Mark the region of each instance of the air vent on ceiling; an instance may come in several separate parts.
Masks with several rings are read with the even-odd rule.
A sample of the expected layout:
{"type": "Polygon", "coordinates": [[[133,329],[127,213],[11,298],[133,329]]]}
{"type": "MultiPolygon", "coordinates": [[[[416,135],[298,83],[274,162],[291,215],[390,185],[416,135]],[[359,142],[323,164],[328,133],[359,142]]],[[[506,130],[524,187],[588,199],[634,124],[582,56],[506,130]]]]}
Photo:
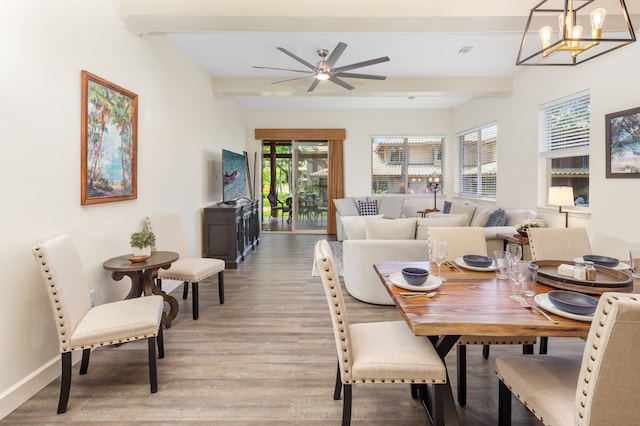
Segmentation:
{"type": "Polygon", "coordinates": [[[455,54],[462,55],[469,53],[473,48],[473,46],[462,46],[455,54]]]}

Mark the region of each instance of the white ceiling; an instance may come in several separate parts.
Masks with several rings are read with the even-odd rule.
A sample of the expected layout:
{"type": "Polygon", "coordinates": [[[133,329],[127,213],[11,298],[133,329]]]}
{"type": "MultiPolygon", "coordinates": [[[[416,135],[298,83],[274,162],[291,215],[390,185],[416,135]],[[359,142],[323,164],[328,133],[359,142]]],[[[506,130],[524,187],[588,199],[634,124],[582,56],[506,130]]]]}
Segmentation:
{"type": "Polygon", "coordinates": [[[139,36],[165,34],[206,70],[212,77],[214,91],[217,96],[235,96],[246,108],[319,109],[400,109],[451,108],[478,97],[509,95],[512,85],[512,76],[525,69],[514,65],[529,11],[538,1],[470,0],[430,0],[424,3],[413,0],[324,0],[322,5],[301,0],[233,0],[170,0],[151,2],[143,0],[121,0],[121,16],[128,28],[139,36]],[[311,76],[277,84],[272,82],[305,76],[296,72],[256,69],[252,66],[307,70],[303,65],[275,48],[282,47],[311,63],[318,62],[317,49],[332,50],[339,41],[349,45],[335,66],[341,66],[389,55],[391,61],[351,71],[360,73],[386,75],[386,81],[344,79],[356,89],[349,91],[328,81],[322,83],[311,93],[305,92],[313,80],[311,76]],[[466,55],[457,53],[462,47],[472,47],[466,55]]]}

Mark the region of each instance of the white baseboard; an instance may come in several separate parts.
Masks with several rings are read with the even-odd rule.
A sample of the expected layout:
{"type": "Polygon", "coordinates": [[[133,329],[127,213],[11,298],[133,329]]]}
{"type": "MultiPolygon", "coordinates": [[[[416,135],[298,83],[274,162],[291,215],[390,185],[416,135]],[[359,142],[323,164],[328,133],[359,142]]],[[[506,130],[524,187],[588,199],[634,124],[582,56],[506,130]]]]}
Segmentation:
{"type": "MultiPolygon", "coordinates": [[[[60,376],[61,372],[61,366],[60,355],[58,355],[36,370],[0,394],[0,420],[1,420],[54,380],[60,376]]],[[[170,280],[163,280],[163,290],[167,293],[169,293],[182,284],[180,281],[170,280]]],[[[81,360],[82,351],[75,351],[72,355],[72,364],[74,365],[81,360]]],[[[57,410],[57,405],[50,408],[54,411],[57,410]]]]}

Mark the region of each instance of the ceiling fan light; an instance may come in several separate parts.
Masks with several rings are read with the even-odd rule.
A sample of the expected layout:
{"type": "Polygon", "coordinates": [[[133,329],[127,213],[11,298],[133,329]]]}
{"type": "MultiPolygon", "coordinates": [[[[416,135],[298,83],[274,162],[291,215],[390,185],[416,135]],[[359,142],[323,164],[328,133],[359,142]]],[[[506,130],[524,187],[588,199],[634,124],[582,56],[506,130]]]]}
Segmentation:
{"type": "Polygon", "coordinates": [[[316,75],[316,79],[322,81],[328,80],[330,78],[330,74],[328,72],[324,71],[318,71],[316,75]]]}

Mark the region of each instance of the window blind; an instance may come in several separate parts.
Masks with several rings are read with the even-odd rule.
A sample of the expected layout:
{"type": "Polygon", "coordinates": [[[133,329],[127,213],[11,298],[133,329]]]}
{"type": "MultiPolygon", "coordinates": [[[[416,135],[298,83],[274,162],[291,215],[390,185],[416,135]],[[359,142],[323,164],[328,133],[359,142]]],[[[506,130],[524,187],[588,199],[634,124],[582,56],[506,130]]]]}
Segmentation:
{"type": "Polygon", "coordinates": [[[590,132],[590,95],[587,93],[568,100],[563,101],[546,106],[542,106],[539,111],[539,148],[540,152],[548,152],[557,150],[581,147],[589,145],[590,132]]]}
{"type": "Polygon", "coordinates": [[[459,149],[459,167],[456,185],[456,194],[476,198],[496,199],[497,179],[497,125],[492,124],[481,128],[458,135],[459,149]]]}

